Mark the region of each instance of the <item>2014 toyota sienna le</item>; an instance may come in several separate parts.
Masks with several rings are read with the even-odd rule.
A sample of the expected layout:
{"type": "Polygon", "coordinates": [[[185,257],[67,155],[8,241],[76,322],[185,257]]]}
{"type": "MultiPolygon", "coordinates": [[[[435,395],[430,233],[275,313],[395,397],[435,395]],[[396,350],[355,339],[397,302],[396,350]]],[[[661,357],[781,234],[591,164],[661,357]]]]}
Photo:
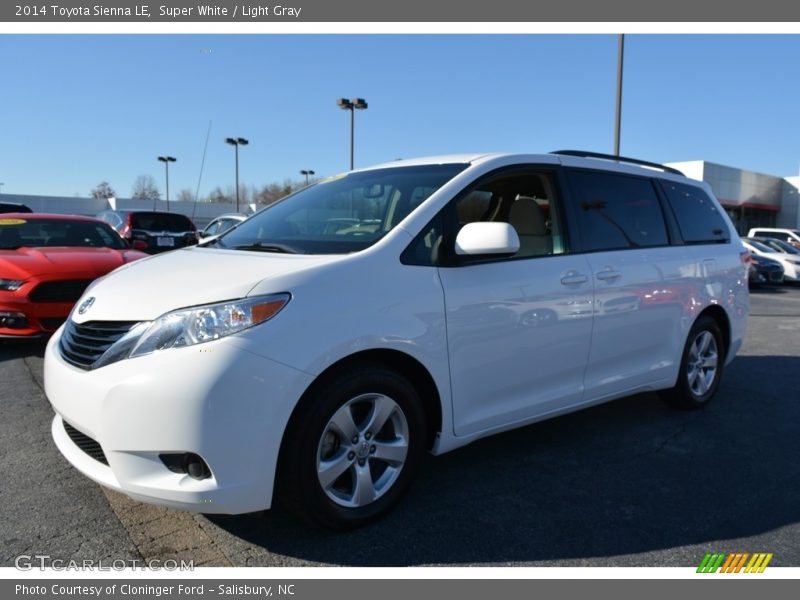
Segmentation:
{"type": "Polygon", "coordinates": [[[139,500],[208,513],[241,513],[269,508],[276,499],[313,521],[338,529],[360,525],[386,512],[407,489],[427,449],[438,455],[485,436],[645,390],[660,390],[673,404],[690,408],[705,406],[716,392],[724,369],[741,346],[748,312],[747,254],[727,217],[704,183],[689,180],[673,169],[645,162],[570,151],[541,155],[463,155],[401,161],[328,178],[274,204],[213,241],[123,266],[90,287],[46,348],[45,391],[56,413],[51,432],[61,453],[87,477],[139,500]]]}

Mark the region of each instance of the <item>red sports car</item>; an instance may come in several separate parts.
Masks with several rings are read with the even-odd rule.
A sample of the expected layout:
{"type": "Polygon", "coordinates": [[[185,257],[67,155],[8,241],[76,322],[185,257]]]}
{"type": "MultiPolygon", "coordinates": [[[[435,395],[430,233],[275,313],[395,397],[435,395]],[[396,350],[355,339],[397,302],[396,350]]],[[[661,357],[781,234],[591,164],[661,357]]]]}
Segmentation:
{"type": "Polygon", "coordinates": [[[149,255],[132,249],[109,225],[97,219],[70,215],[16,213],[0,215],[0,338],[17,338],[37,336],[56,330],[67,317],[73,305],[91,282],[120,266],[149,255]]]}

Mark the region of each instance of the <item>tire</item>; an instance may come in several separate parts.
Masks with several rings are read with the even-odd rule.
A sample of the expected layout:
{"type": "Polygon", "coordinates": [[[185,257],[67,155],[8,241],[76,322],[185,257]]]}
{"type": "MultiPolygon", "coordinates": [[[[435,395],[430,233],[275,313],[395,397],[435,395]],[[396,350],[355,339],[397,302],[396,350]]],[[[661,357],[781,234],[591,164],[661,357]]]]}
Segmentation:
{"type": "Polygon", "coordinates": [[[317,383],[303,399],[284,436],[279,474],[279,500],[284,507],[306,522],[336,530],[345,530],[362,526],[388,513],[408,488],[417,472],[425,450],[426,430],[425,414],[417,390],[401,375],[380,365],[348,369],[317,383]]]}
{"type": "Polygon", "coordinates": [[[665,400],[674,407],[689,410],[702,408],[709,403],[717,391],[722,375],[725,358],[724,340],[717,321],[709,316],[701,316],[694,324],[689,333],[683,353],[677,381],[674,387],[661,393],[665,400]]]}

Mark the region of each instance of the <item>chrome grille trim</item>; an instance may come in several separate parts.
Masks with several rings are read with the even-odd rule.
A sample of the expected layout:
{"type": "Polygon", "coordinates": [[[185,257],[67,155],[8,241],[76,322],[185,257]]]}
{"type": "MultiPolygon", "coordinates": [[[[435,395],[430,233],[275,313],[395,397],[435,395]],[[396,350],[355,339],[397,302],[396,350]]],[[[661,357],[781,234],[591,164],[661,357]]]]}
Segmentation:
{"type": "Polygon", "coordinates": [[[68,363],[85,370],[91,370],[95,365],[112,346],[132,330],[139,323],[135,322],[107,321],[96,321],[78,324],[69,319],[63,329],[59,343],[59,348],[62,358],[68,363]]]}

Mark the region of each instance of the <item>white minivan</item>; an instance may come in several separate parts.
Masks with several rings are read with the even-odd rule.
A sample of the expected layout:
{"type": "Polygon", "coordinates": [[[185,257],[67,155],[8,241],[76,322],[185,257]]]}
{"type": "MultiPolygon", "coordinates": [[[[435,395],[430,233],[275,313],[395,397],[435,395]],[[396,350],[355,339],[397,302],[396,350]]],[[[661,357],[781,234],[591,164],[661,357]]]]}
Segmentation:
{"type": "Polygon", "coordinates": [[[208,513],[241,513],[266,509],[279,500],[308,520],[337,529],[361,525],[385,513],[409,486],[427,450],[438,455],[486,436],[638,392],[659,389],[675,406],[704,407],[716,392],[724,369],[742,345],[748,311],[747,252],[707,185],[661,165],[582,152],[562,151],[543,155],[462,155],[398,161],[325,179],[273,205],[213,241],[126,265],[92,284],[48,344],[45,361],[45,391],[55,411],[51,434],[64,457],[89,478],[141,501],[208,513]]]}

